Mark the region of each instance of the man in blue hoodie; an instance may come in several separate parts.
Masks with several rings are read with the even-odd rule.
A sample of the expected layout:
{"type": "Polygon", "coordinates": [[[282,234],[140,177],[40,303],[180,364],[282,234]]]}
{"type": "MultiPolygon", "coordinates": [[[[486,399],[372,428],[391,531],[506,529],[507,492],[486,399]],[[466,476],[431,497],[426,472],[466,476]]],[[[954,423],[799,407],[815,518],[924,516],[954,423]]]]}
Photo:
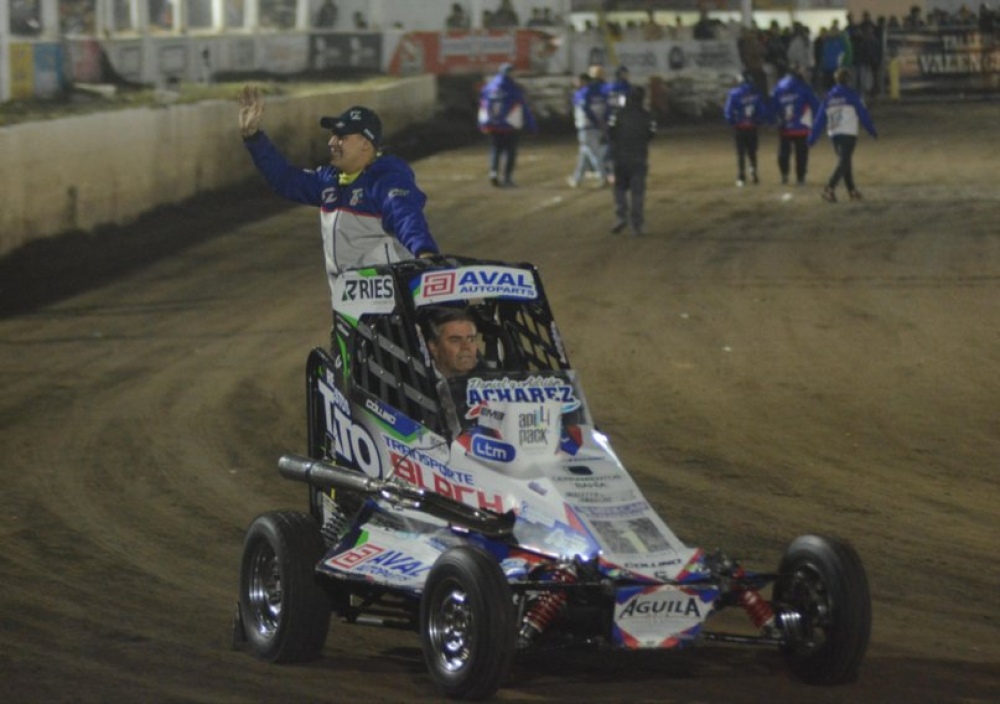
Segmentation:
{"type": "Polygon", "coordinates": [[[819,108],[819,102],[813,90],[801,75],[799,64],[793,64],[786,75],[777,83],[771,97],[771,109],[778,122],[779,146],[778,163],[782,184],[787,184],[790,170],[791,153],[794,149],[795,159],[796,183],[804,186],[808,165],[808,139],[811,127],[819,108]]]}
{"type": "Polygon", "coordinates": [[[836,85],[826,96],[819,109],[808,140],[809,147],[815,143],[825,128],[829,125],[828,132],[838,159],[836,167],[822,193],[822,197],[829,202],[836,202],[835,190],[842,177],[846,186],[851,200],[860,200],[862,196],[855,186],[853,175],[852,160],[860,125],[874,138],[877,138],[877,133],[866,106],[859,96],[849,86],[851,71],[846,68],[840,68],[835,75],[836,85]]]}
{"type": "Polygon", "coordinates": [[[754,184],[759,183],[757,169],[758,127],[767,122],[769,113],[766,101],[758,90],[750,73],[746,71],[742,74],[741,82],[728,92],[724,107],[724,118],[733,127],[738,167],[737,187],[743,187],[746,182],[746,164],[749,160],[751,178],[754,184]]]}
{"type": "Polygon", "coordinates": [[[414,172],[401,158],[382,152],[382,123],[375,112],[363,106],[353,106],[337,117],[321,117],[318,125],[330,131],[330,163],[312,170],[290,165],[260,127],[265,104],[257,86],[246,85],[238,96],[240,134],[254,164],[272,189],[288,200],[319,207],[326,268],[332,296],[338,275],[345,269],[393,262],[438,253],[438,248],[431,234],[423,212],[427,196],[416,186],[414,172]]]}
{"type": "Polygon", "coordinates": [[[493,186],[514,187],[513,174],[516,164],[520,131],[537,132],[534,117],[527,104],[524,93],[512,77],[513,65],[507,62],[500,66],[498,72],[481,90],[478,117],[479,130],[488,136],[490,145],[489,178],[493,186]],[[501,161],[504,161],[501,182],[501,161]]]}

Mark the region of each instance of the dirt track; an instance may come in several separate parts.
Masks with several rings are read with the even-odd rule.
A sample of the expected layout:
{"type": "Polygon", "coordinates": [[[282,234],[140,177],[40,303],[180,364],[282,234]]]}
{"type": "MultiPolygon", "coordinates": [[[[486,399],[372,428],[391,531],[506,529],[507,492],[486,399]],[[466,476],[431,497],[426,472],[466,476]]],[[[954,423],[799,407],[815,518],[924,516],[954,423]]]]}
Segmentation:
{"type": "MultiPolygon", "coordinates": [[[[853,541],[866,563],[874,599],[874,640],[857,684],[820,690],[792,682],[773,652],[712,645],[696,650],[691,674],[668,654],[550,658],[520,663],[502,701],[685,702],[989,702],[1000,693],[1000,586],[997,472],[1000,453],[1000,139],[1000,104],[969,105],[959,116],[936,106],[880,106],[874,111],[883,139],[860,141],[855,168],[865,202],[825,204],[817,190],[834,163],[828,142],[814,149],[808,189],[778,187],[773,134],[762,138],[762,185],[737,191],[728,135],[722,125],[665,127],[656,143],[644,239],[611,236],[609,193],[564,185],[576,156],[572,137],[527,140],[514,190],[492,190],[485,181],[485,148],[460,149],[414,163],[433,227],[446,252],[537,263],[598,421],[649,496],[683,540],[737,555],[753,567],[772,568],[793,536],[811,531],[839,534],[853,541]]],[[[315,211],[284,208],[259,185],[251,194],[256,210],[244,218],[226,198],[213,207],[178,211],[134,237],[184,236],[189,245],[53,303],[0,319],[0,448],[4,451],[0,500],[0,683],[3,702],[213,702],[438,701],[421,661],[417,636],[334,624],[323,660],[303,667],[266,666],[228,648],[243,529],[262,510],[305,507],[302,487],[278,478],[274,462],[281,452],[305,450],[302,368],[308,349],[327,342],[329,316],[315,211]]],[[[80,278],[80,267],[104,271],[108,262],[48,262],[42,270],[80,278]]]]}

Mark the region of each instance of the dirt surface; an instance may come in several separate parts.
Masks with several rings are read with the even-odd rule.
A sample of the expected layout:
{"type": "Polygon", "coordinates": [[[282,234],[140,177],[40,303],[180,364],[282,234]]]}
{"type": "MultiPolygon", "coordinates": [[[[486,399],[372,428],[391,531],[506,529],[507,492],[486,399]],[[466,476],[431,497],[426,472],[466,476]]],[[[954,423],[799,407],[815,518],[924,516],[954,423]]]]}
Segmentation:
{"type": "MultiPolygon", "coordinates": [[[[571,135],[526,140],[514,189],[492,189],[485,179],[485,146],[458,149],[414,162],[434,231],[446,252],[537,263],[599,424],[673,530],[691,544],[723,548],[754,568],[771,569],[792,537],[807,532],[833,533],[853,541],[866,563],[874,601],[873,640],[858,683],[824,690],[795,683],[773,651],[705,644],[687,661],[671,653],[547,657],[519,662],[499,701],[676,702],[995,702],[1000,694],[1000,586],[997,472],[1000,453],[1000,137],[1000,105],[978,103],[955,109],[926,105],[876,106],[882,140],[861,139],[855,165],[864,202],[826,204],[817,193],[834,161],[827,141],[814,149],[809,188],[779,187],[773,134],[762,137],[762,185],[737,190],[729,135],[719,124],[666,126],[655,143],[645,238],[613,235],[609,192],[565,186],[577,152],[571,135]]],[[[280,479],[274,462],[282,452],[305,450],[303,366],[308,349],[328,341],[329,305],[314,211],[285,206],[256,182],[240,202],[225,196],[174,209],[112,238],[19,258],[4,276],[0,328],[2,491],[0,495],[0,679],[3,702],[431,702],[439,699],[425,672],[416,634],[333,624],[323,659],[305,666],[267,666],[229,648],[242,531],[259,511],[306,507],[302,486],[280,479]]]]}

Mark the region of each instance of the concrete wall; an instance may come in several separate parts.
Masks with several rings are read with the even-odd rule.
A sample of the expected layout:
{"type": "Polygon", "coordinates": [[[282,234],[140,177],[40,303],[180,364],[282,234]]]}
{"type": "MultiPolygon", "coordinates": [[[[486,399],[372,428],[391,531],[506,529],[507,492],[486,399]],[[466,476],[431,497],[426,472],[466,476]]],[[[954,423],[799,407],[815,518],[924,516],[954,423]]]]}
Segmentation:
{"type": "MultiPolygon", "coordinates": [[[[151,209],[246,181],[256,173],[238,135],[236,102],[216,100],[196,104],[127,110],[0,127],[0,257],[31,241],[74,231],[91,231],[102,225],[124,225],[151,209]]],[[[385,134],[391,135],[434,115],[437,99],[437,83],[430,75],[365,86],[333,85],[326,91],[292,97],[268,98],[263,125],[291,162],[311,167],[325,162],[328,134],[317,125],[320,115],[338,114],[351,105],[362,104],[374,108],[383,120],[385,134]]]]}

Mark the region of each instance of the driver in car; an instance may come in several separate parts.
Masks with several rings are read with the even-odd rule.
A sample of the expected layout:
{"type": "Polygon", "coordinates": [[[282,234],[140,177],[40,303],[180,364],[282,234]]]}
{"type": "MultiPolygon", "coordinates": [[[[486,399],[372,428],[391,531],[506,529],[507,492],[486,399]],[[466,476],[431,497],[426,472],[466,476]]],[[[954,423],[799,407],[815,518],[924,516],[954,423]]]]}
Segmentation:
{"type": "Polygon", "coordinates": [[[427,319],[428,348],[432,356],[437,374],[446,379],[469,374],[479,366],[478,333],[475,319],[468,311],[457,308],[443,308],[433,312],[427,319]]]}

